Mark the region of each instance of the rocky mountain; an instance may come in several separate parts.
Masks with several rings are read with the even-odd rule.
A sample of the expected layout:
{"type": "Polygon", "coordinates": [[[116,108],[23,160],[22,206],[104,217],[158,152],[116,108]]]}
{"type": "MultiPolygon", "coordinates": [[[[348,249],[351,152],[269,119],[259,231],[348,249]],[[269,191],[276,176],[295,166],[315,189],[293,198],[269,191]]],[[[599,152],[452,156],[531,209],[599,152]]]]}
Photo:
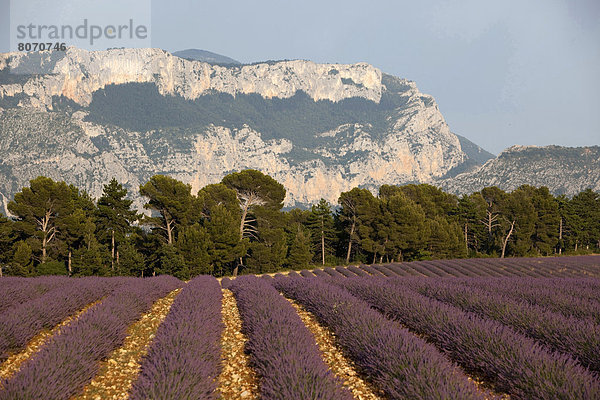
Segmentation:
{"type": "Polygon", "coordinates": [[[464,138],[451,132],[432,97],[419,92],[415,82],[385,74],[369,64],[319,64],[301,60],[259,63],[248,65],[223,65],[178,57],[158,49],[116,49],[94,52],[71,48],[64,52],[0,54],[0,210],[6,213],[6,204],[30,179],[43,175],[71,183],[98,197],[104,184],[113,176],[125,184],[140,209],[143,203],[137,188],[155,174],[168,174],[191,185],[194,192],[205,185],[217,182],[226,174],[248,168],[256,168],[274,177],[287,188],[286,206],[304,205],[318,201],[322,197],[335,204],[340,193],[357,186],[376,190],[381,184],[432,183],[454,193],[469,193],[493,184],[509,191],[522,184],[547,185],[555,193],[573,194],[588,187],[600,191],[600,148],[512,147],[496,157],[464,138]]]}
{"type": "MultiPolygon", "coordinates": [[[[206,184],[218,182],[225,174],[247,168],[255,168],[270,174],[287,188],[286,206],[316,202],[321,196],[336,204],[339,193],[356,186],[374,189],[385,183],[430,182],[479,163],[486,157],[475,145],[451,132],[432,97],[421,93],[414,82],[385,74],[369,64],[321,64],[300,60],[224,66],[177,57],[158,49],[116,49],[94,52],[71,48],[63,53],[9,53],[0,55],[0,198],[3,204],[33,178],[43,174],[84,188],[97,198],[104,183],[114,176],[136,196],[139,185],[155,174],[168,174],[192,185],[194,192],[206,184]]],[[[135,197],[136,204],[141,207],[142,199],[135,197]]]]}
{"type": "Polygon", "coordinates": [[[194,61],[199,61],[206,62],[211,64],[232,65],[237,65],[242,63],[229,57],[224,56],[219,54],[204,50],[194,49],[188,49],[171,53],[175,56],[194,61]]]}
{"type": "Polygon", "coordinates": [[[555,194],[564,194],[570,196],[589,188],[595,191],[600,191],[600,146],[582,147],[571,148],[567,147],[553,146],[538,147],[534,146],[513,146],[501,153],[497,158],[489,160],[482,166],[472,171],[460,174],[452,178],[441,180],[437,183],[447,191],[459,194],[477,191],[487,186],[497,186],[503,190],[510,191],[524,184],[536,186],[546,186],[555,194]]]}

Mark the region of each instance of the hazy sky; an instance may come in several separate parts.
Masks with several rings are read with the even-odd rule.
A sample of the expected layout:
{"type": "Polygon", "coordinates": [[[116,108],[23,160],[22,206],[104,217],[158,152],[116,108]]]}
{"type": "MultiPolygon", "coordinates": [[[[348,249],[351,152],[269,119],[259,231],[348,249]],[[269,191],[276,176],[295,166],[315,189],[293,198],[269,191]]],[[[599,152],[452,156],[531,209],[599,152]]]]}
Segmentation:
{"type": "MultiPolygon", "coordinates": [[[[421,91],[434,96],[452,131],[462,135],[494,153],[514,144],[556,144],[572,146],[600,144],[600,0],[558,0],[498,1],[472,0],[450,1],[312,1],[232,1],[154,0],[152,4],[152,45],[171,51],[189,48],[206,49],[246,62],[274,59],[308,59],[318,62],[351,63],[365,61],[388,73],[416,81],[421,91]]],[[[4,12],[0,15],[0,39],[7,38],[7,18],[4,12]]],[[[7,40],[0,40],[0,52],[9,50],[7,40]]],[[[8,0],[0,0],[0,6],[8,4],[8,0]]]]}

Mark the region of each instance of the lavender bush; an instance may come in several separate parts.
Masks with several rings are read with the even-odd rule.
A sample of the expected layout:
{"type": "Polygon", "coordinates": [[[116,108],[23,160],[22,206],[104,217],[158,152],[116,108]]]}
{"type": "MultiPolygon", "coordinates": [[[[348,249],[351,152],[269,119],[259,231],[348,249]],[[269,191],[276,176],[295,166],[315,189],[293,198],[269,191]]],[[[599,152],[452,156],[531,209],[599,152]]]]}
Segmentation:
{"type": "Polygon", "coordinates": [[[368,274],[363,270],[355,266],[354,266],[351,265],[346,268],[353,273],[358,276],[366,276],[370,275],[368,274]]]}
{"type": "Polygon", "coordinates": [[[247,346],[254,366],[261,379],[260,390],[262,399],[281,399],[289,400],[314,399],[349,400],[353,398],[350,392],[342,388],[340,383],[330,371],[322,359],[314,338],[291,305],[269,283],[252,276],[245,276],[235,280],[231,287],[237,301],[243,325],[243,330],[249,339],[247,346]]]}
{"type": "Polygon", "coordinates": [[[304,277],[308,278],[309,277],[315,277],[315,276],[311,271],[307,270],[301,270],[300,273],[301,276],[304,277]]]}
{"type": "Polygon", "coordinates": [[[202,399],[217,399],[216,379],[220,372],[221,351],[220,342],[223,326],[221,313],[222,301],[221,289],[217,280],[209,276],[199,276],[189,282],[177,297],[164,321],[160,326],[146,356],[142,362],[140,376],[133,386],[130,399],[179,399],[183,400],[202,399]]]}
{"type": "Polygon", "coordinates": [[[352,293],[364,300],[390,317],[398,320],[404,325],[434,342],[452,358],[469,370],[480,375],[486,380],[494,384],[497,390],[509,393],[515,398],[530,399],[600,399],[600,383],[593,373],[584,368],[568,356],[551,352],[531,339],[495,321],[485,320],[472,313],[466,313],[456,308],[426,297],[408,289],[392,285],[388,280],[369,278],[351,278],[344,281],[344,286],[352,293]]]}
{"type": "Polygon", "coordinates": [[[578,285],[593,284],[594,279],[586,278],[572,279],[521,278],[517,279],[485,280],[479,279],[461,282],[467,287],[478,288],[491,293],[497,293],[515,300],[527,302],[567,316],[572,316],[585,319],[592,319],[600,324],[600,291],[592,287],[578,285]]]}
{"type": "Polygon", "coordinates": [[[4,361],[10,353],[20,350],[38,333],[43,329],[48,329],[52,328],[87,305],[108,294],[119,281],[105,278],[90,277],[88,278],[73,278],[63,284],[59,284],[42,295],[30,301],[12,307],[0,315],[0,361],[4,361]]]}
{"type": "Polygon", "coordinates": [[[221,281],[221,287],[224,289],[229,289],[229,288],[231,284],[232,280],[226,277],[223,277],[221,281]]]}
{"type": "Polygon", "coordinates": [[[44,277],[28,278],[6,277],[0,279],[0,316],[9,309],[29,301],[34,300],[43,295],[47,292],[57,287],[71,283],[73,279],[62,276],[42,276],[44,277]]]}
{"type": "Polygon", "coordinates": [[[119,287],[97,306],[90,309],[76,321],[63,329],[60,334],[54,337],[9,380],[2,383],[4,389],[0,391],[0,399],[30,400],[39,399],[69,399],[80,391],[97,373],[100,361],[121,345],[126,337],[128,326],[143,313],[149,310],[155,300],[164,296],[183,284],[178,279],[166,276],[153,278],[118,278],[127,282],[119,287]]]}
{"type": "Polygon", "coordinates": [[[322,322],[333,330],[339,343],[368,377],[391,399],[475,399],[484,397],[459,369],[433,347],[392,321],[388,320],[380,314],[342,288],[326,283],[319,278],[305,279],[276,277],[274,285],[288,296],[298,301],[322,322]]]}
{"type": "Polygon", "coordinates": [[[336,271],[338,271],[338,272],[346,277],[351,277],[358,276],[346,268],[338,266],[339,267],[335,267],[336,271]]]}
{"type": "Polygon", "coordinates": [[[340,273],[335,269],[329,267],[324,269],[324,272],[334,278],[343,278],[344,276],[344,275],[340,273]]]}
{"type": "Polygon", "coordinates": [[[540,307],[518,302],[500,294],[494,294],[475,288],[466,288],[450,280],[432,279],[420,279],[409,282],[397,280],[392,281],[401,286],[408,286],[427,296],[458,307],[463,310],[473,312],[485,317],[498,321],[519,331],[547,345],[553,349],[577,358],[580,363],[595,371],[600,371],[600,326],[594,322],[582,320],[546,310],[540,307]]]}

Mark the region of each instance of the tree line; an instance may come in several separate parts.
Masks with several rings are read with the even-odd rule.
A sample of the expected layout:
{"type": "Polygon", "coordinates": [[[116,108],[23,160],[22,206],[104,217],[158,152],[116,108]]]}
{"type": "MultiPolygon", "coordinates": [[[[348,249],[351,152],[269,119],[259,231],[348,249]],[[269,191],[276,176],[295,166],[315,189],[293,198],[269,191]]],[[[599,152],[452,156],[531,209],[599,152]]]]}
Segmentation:
{"type": "Polygon", "coordinates": [[[77,187],[42,176],[32,180],[7,205],[11,217],[0,216],[0,273],[21,276],[56,274],[81,275],[126,275],[141,276],[169,274],[185,279],[201,274],[220,276],[242,273],[264,273],[322,265],[404,261],[440,258],[540,256],[597,252],[600,247],[600,194],[587,189],[571,198],[552,195],[547,188],[524,185],[509,193],[495,187],[487,187],[475,193],[458,197],[428,184],[382,185],[376,196],[368,189],[356,188],[341,194],[335,207],[323,199],[308,209],[282,210],[286,191],[282,185],[269,176],[255,170],[246,170],[226,175],[220,183],[208,185],[193,194],[190,186],[168,176],[156,175],[138,189],[146,201],[147,216],[133,209],[125,187],[114,178],[104,186],[102,196],[96,200],[77,187]]]}

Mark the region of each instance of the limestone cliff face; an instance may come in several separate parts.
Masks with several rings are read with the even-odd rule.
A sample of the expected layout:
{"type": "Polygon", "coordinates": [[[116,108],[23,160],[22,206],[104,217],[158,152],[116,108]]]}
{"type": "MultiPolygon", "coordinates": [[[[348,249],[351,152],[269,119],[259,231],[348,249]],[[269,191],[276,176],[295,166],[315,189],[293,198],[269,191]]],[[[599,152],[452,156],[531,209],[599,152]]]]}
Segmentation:
{"type": "Polygon", "coordinates": [[[98,198],[104,184],[113,176],[128,187],[138,207],[144,203],[138,194],[139,185],[155,174],[167,174],[192,185],[194,192],[205,185],[219,181],[228,173],[248,168],[258,169],[274,177],[287,188],[286,206],[314,203],[322,197],[335,204],[341,192],[359,186],[375,190],[379,185],[413,182],[433,182],[468,160],[457,136],[451,133],[433,98],[419,92],[414,82],[386,75],[368,64],[318,64],[308,61],[286,61],[227,67],[182,59],[158,49],[121,49],[98,52],[70,49],[63,56],[8,54],[0,55],[0,80],[9,67],[17,69],[36,61],[52,73],[33,76],[17,76],[0,83],[0,194],[9,199],[35,176],[44,175],[76,185],[98,198]],[[191,108],[200,97],[206,100],[216,92],[233,95],[256,94],[265,99],[280,99],[274,110],[258,110],[245,121],[225,121],[218,115],[208,123],[170,127],[168,116],[157,128],[133,129],[117,123],[101,123],[89,119],[94,95],[109,85],[133,83],[151,83],[165,99],[183,98],[191,108]],[[256,121],[267,120],[280,111],[300,121],[320,119],[319,124],[307,124],[308,128],[326,126],[330,128],[305,132],[307,139],[300,141],[293,135],[278,134],[287,127],[276,126],[267,133],[256,121]],[[345,117],[317,112],[331,103],[316,103],[315,114],[298,115],[291,100],[299,91],[308,94],[311,102],[328,101],[340,105],[345,117]],[[77,108],[59,108],[53,101],[58,96],[72,100],[77,108]]]}
{"type": "Polygon", "coordinates": [[[326,99],[334,102],[351,97],[361,97],[378,102],[382,92],[381,71],[365,63],[349,65],[335,64],[319,64],[302,60],[224,67],[197,61],[191,61],[178,57],[159,49],[118,49],[92,52],[70,47],[62,56],[52,56],[48,53],[41,53],[41,60],[26,53],[8,53],[0,55],[0,69],[10,68],[16,71],[31,69],[31,64],[43,65],[44,74],[21,84],[1,85],[0,97],[23,93],[30,97],[30,106],[52,108],[52,96],[64,96],[83,106],[89,105],[94,92],[108,85],[135,82],[154,82],[162,95],[178,95],[188,99],[194,99],[212,90],[231,94],[244,93],[255,93],[267,98],[274,97],[285,98],[293,96],[297,91],[303,91],[316,101],[326,99]]]}

